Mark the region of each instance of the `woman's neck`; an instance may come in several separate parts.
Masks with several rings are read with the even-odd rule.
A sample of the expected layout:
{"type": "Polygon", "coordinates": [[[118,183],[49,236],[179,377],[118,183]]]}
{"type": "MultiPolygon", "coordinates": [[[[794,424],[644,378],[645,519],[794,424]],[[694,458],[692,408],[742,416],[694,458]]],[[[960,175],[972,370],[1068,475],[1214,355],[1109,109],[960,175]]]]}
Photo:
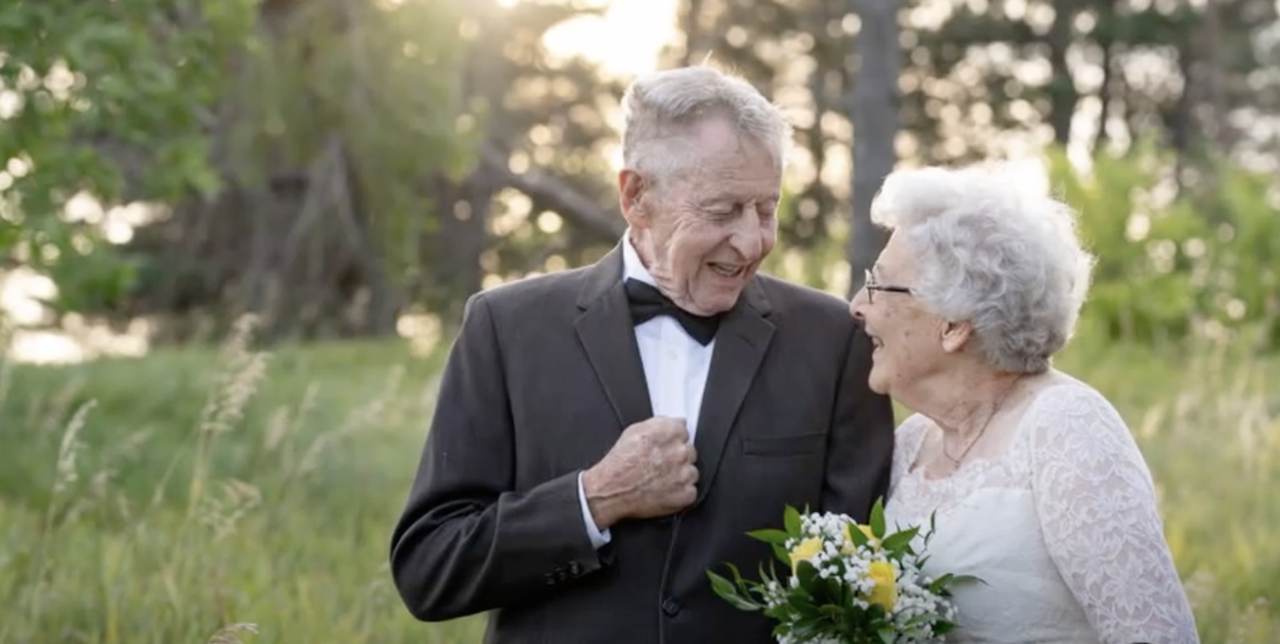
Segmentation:
{"type": "Polygon", "coordinates": [[[996,371],[988,369],[973,369],[965,373],[940,374],[929,380],[920,383],[919,391],[910,396],[910,400],[902,400],[903,404],[935,422],[944,432],[954,434],[959,438],[963,439],[981,430],[1011,394],[1024,374],[996,371]]]}

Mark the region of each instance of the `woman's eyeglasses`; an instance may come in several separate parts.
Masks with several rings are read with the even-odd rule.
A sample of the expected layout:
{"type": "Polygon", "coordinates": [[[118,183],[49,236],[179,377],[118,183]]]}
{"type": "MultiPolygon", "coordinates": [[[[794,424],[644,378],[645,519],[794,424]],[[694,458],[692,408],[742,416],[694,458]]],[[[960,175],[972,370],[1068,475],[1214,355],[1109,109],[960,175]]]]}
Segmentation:
{"type": "Polygon", "coordinates": [[[864,270],[864,287],[867,291],[868,303],[873,303],[873,292],[878,291],[900,293],[911,295],[913,294],[912,290],[908,287],[892,285],[882,285],[876,283],[870,270],[864,270]]]}

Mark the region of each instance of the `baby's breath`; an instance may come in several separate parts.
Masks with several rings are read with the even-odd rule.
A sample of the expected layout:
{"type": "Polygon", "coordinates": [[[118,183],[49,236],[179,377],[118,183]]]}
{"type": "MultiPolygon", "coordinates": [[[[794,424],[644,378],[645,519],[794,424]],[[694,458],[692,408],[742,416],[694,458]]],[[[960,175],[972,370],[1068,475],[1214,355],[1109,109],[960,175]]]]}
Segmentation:
{"type": "Polygon", "coordinates": [[[773,633],[778,644],[855,644],[890,641],[899,644],[931,644],[943,641],[943,637],[954,625],[957,612],[948,592],[952,583],[974,579],[960,576],[940,582],[924,572],[920,563],[929,540],[928,526],[910,527],[893,533],[885,530],[881,503],[877,503],[869,525],[859,526],[846,515],[831,513],[799,513],[788,507],[787,531],[769,530],[751,533],[754,538],[774,544],[786,568],[781,577],[767,572],[760,582],[741,579],[735,568],[733,581],[709,572],[716,592],[741,610],[762,610],[777,623],[773,633]],[[860,619],[848,619],[850,613],[861,613],[860,619]]]}

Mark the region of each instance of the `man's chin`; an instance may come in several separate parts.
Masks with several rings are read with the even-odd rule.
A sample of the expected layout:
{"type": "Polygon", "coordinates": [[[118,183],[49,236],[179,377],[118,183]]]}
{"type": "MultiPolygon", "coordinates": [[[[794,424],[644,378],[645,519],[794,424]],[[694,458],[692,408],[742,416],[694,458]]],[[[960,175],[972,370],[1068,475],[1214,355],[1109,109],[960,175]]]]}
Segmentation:
{"type": "Polygon", "coordinates": [[[686,309],[697,315],[708,316],[725,313],[734,308],[741,296],[742,288],[738,288],[731,291],[719,289],[702,297],[694,297],[686,309]]]}

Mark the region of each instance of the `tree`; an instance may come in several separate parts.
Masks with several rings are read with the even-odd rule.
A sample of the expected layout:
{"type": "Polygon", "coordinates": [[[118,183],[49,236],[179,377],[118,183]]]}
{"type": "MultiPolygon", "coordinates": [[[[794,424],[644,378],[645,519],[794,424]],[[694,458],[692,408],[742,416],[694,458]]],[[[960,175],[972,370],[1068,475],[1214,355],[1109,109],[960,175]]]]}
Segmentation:
{"type": "Polygon", "coordinates": [[[852,297],[863,285],[865,272],[871,268],[885,243],[885,233],[871,222],[870,212],[873,199],[896,162],[895,140],[899,128],[898,83],[902,57],[899,43],[898,0],[849,0],[852,9],[860,18],[861,27],[855,40],[858,63],[847,106],[849,119],[854,125],[852,181],[852,229],[847,248],[847,258],[852,270],[848,296],[852,297]]]}
{"type": "Polygon", "coordinates": [[[63,215],[66,204],[78,195],[90,195],[109,206],[126,201],[175,199],[188,194],[211,196],[220,186],[209,156],[208,128],[227,78],[220,64],[244,52],[256,4],[249,0],[120,0],[108,3],[67,0],[16,0],[0,12],[0,185],[0,256],[6,269],[25,265],[52,273],[58,283],[63,306],[76,307],[116,298],[130,285],[136,267],[108,251],[98,212],[72,219],[63,215]]]}

